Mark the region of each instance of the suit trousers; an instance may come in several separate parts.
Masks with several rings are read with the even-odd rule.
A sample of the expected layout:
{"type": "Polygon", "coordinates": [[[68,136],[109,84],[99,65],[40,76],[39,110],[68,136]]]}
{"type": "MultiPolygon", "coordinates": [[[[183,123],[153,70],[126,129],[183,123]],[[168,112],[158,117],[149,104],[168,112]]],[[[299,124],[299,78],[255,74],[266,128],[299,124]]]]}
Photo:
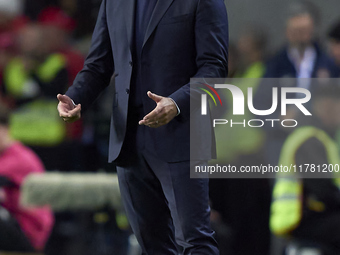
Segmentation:
{"type": "Polygon", "coordinates": [[[135,155],[135,159],[127,163],[118,165],[117,170],[123,203],[132,229],[142,249],[144,255],[159,255],[190,254],[215,255],[219,254],[214,234],[210,226],[210,216],[208,179],[190,179],[190,161],[173,163],[164,162],[152,153],[144,149],[135,155]]]}

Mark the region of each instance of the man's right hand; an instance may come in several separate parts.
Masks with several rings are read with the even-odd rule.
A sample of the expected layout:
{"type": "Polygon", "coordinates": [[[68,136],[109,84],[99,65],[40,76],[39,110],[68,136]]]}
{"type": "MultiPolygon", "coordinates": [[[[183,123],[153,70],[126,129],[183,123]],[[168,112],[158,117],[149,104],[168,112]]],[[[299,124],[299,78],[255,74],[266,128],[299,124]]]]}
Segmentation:
{"type": "Polygon", "coordinates": [[[65,122],[70,123],[74,122],[80,119],[81,117],[81,106],[80,104],[76,105],[75,106],[71,98],[65,95],[58,94],[57,97],[57,98],[59,101],[58,107],[57,108],[60,116],[65,122]]]}

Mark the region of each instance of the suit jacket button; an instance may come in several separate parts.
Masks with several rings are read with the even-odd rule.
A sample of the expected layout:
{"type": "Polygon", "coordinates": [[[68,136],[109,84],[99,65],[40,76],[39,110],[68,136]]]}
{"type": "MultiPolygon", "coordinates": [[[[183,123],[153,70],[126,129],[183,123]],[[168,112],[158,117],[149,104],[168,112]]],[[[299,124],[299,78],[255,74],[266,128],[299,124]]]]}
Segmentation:
{"type": "Polygon", "coordinates": [[[131,67],[133,66],[133,62],[131,61],[129,61],[130,68],[131,67]]]}
{"type": "Polygon", "coordinates": [[[128,89],[126,89],[126,93],[129,94],[130,92],[130,90],[128,89]]]}

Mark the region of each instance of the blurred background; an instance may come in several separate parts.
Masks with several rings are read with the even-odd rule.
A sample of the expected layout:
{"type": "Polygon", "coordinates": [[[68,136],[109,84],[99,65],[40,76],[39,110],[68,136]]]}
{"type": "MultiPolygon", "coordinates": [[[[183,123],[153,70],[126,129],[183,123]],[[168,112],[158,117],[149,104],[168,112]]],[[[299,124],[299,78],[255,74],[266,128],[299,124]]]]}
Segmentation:
{"type": "MultiPolygon", "coordinates": [[[[92,34],[101,0],[0,0],[0,102],[12,110],[9,128],[12,137],[32,149],[42,161],[47,172],[78,173],[115,173],[115,167],[107,162],[108,140],[111,108],[114,92],[114,83],[103,94],[77,123],[67,125],[61,121],[56,110],[56,94],[65,92],[81,69],[90,45],[92,34]]],[[[340,2],[336,0],[317,1],[277,0],[227,0],[226,5],[228,10],[230,30],[229,71],[230,78],[338,78],[340,73],[340,2]]],[[[300,254],[287,251],[290,239],[278,238],[271,234],[269,226],[273,181],[265,179],[224,179],[211,181],[212,223],[221,247],[221,255],[261,255],[300,254]]],[[[55,221],[52,233],[46,245],[45,254],[82,255],[90,254],[103,255],[109,254],[122,255],[139,253],[134,248],[135,242],[124,216],[114,208],[104,204],[101,208],[54,211],[55,221]]],[[[228,136],[228,145],[217,148],[223,155],[224,163],[232,163],[236,165],[255,165],[263,163],[278,164],[281,149],[288,135],[281,130],[250,129],[238,134],[236,130],[228,136]]],[[[272,100],[264,84],[257,82],[237,85],[242,89],[252,86],[256,92],[254,102],[260,108],[267,109],[272,100]]],[[[325,254],[321,249],[308,247],[310,252],[301,254],[325,254]]],[[[298,87],[313,88],[313,84],[297,83],[298,87]]],[[[225,118],[231,118],[228,111],[225,118]]],[[[339,213],[340,203],[335,211],[339,213]]]]}

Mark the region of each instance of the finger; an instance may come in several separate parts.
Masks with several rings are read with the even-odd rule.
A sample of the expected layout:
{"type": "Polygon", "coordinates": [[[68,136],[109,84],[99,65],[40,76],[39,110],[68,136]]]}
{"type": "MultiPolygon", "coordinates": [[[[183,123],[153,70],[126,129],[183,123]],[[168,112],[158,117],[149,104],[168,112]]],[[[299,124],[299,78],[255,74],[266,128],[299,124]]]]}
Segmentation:
{"type": "Polygon", "coordinates": [[[68,96],[60,94],[58,94],[57,97],[58,100],[63,103],[67,103],[67,104],[71,102],[71,100],[68,96]]]}
{"type": "Polygon", "coordinates": [[[159,127],[167,124],[168,122],[167,123],[166,119],[161,119],[157,120],[150,124],[153,126],[158,127],[159,127]]]}
{"type": "Polygon", "coordinates": [[[156,121],[152,123],[150,123],[150,127],[156,128],[161,126],[164,124],[160,123],[162,122],[156,121]]]}
{"type": "Polygon", "coordinates": [[[64,122],[66,123],[70,123],[74,122],[75,118],[74,117],[72,118],[63,118],[64,122]]]}
{"type": "Polygon", "coordinates": [[[142,120],[138,123],[141,125],[145,125],[148,126],[152,125],[153,126],[158,125],[156,126],[167,124],[168,122],[166,118],[167,117],[162,116],[161,118],[158,118],[150,120],[142,120]]]}
{"type": "Polygon", "coordinates": [[[66,112],[59,112],[59,116],[64,119],[65,118],[69,118],[69,114],[66,112]]]}
{"type": "Polygon", "coordinates": [[[155,128],[153,129],[160,127],[157,125],[148,125],[149,128],[155,128]]]}
{"type": "Polygon", "coordinates": [[[146,123],[149,123],[155,121],[157,119],[158,113],[157,106],[156,108],[144,117],[142,121],[146,123]]]}
{"type": "Polygon", "coordinates": [[[69,110],[63,105],[61,104],[63,103],[59,103],[57,109],[59,113],[59,116],[62,117],[67,117],[69,110]]]}
{"type": "Polygon", "coordinates": [[[150,123],[146,124],[147,123],[143,124],[141,124],[150,128],[157,128],[158,127],[158,123],[157,125],[154,121],[154,123],[150,123]]]}
{"type": "Polygon", "coordinates": [[[147,121],[143,121],[143,120],[139,122],[141,126],[142,125],[143,125],[153,128],[157,128],[166,124],[167,124],[166,118],[162,118],[162,119],[157,120],[150,122],[152,121],[145,122],[147,121]]]}
{"type": "Polygon", "coordinates": [[[80,115],[75,115],[69,116],[69,115],[61,118],[65,121],[63,122],[70,123],[71,123],[79,119],[80,117],[80,115]]]}
{"type": "Polygon", "coordinates": [[[153,93],[149,91],[147,93],[148,97],[155,101],[157,103],[161,100],[162,100],[163,97],[153,93]]]}
{"type": "Polygon", "coordinates": [[[81,106],[79,103],[76,107],[68,112],[69,117],[76,116],[81,112],[81,106]]]}
{"type": "Polygon", "coordinates": [[[149,126],[157,124],[157,121],[152,120],[154,121],[146,120],[141,120],[140,122],[139,120],[139,125],[142,125],[149,126]]]}
{"type": "Polygon", "coordinates": [[[161,121],[156,121],[154,122],[149,124],[148,127],[153,128],[158,128],[166,124],[165,122],[161,121]]]}
{"type": "Polygon", "coordinates": [[[80,105],[76,105],[78,106],[72,110],[68,111],[67,109],[65,110],[58,108],[59,112],[59,116],[63,118],[71,118],[76,117],[80,114],[81,110],[81,106],[80,105]]]}
{"type": "Polygon", "coordinates": [[[68,115],[69,109],[64,105],[61,103],[59,103],[57,107],[58,113],[59,111],[59,116],[62,117],[66,117],[68,115]]]}

